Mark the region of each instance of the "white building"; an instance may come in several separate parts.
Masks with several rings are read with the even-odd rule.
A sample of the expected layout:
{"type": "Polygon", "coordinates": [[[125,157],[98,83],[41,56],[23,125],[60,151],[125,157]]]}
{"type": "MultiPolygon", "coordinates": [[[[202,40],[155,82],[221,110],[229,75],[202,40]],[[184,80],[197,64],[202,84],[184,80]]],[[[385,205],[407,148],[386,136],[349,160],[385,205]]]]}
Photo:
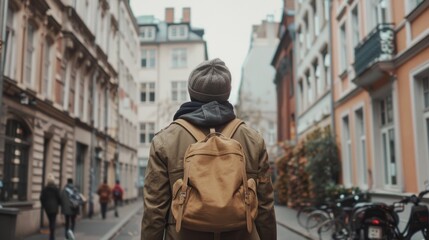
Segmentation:
{"type": "Polygon", "coordinates": [[[165,127],[173,120],[173,116],[182,103],[190,100],[187,88],[188,77],[191,72],[198,64],[207,59],[207,51],[206,42],[203,38],[204,33],[204,29],[194,28],[191,25],[191,8],[182,8],[182,19],[176,20],[174,16],[174,8],[165,8],[165,21],[160,21],[151,16],[141,16],[137,18],[140,35],[140,54],[141,52],[139,83],[140,94],[139,115],[138,119],[139,123],[139,143],[138,154],[140,169],[140,187],[143,183],[144,171],[148,161],[150,142],[156,132],[165,127]]]}
{"type": "Polygon", "coordinates": [[[259,25],[253,25],[250,47],[248,53],[242,68],[242,76],[239,91],[238,101],[236,105],[238,117],[244,120],[247,124],[260,132],[264,138],[270,157],[275,157],[275,153],[277,136],[276,134],[277,128],[277,116],[276,89],[273,80],[275,75],[275,71],[270,64],[276,49],[279,42],[277,35],[279,23],[275,22],[268,18],[259,25]]]}
{"type": "Polygon", "coordinates": [[[296,91],[297,117],[297,133],[299,139],[311,131],[316,125],[321,127],[329,125],[331,122],[332,101],[331,94],[331,80],[329,35],[329,1],[325,0],[300,0],[295,2],[295,23],[297,30],[296,43],[294,44],[295,66],[296,91]]]}

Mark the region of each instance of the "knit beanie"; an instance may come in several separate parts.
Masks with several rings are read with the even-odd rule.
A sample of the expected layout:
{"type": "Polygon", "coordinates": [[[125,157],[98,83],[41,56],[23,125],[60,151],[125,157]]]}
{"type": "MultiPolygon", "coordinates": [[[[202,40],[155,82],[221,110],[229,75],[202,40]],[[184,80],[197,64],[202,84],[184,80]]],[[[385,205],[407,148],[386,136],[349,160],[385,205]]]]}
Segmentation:
{"type": "Polygon", "coordinates": [[[191,73],[189,77],[188,84],[188,90],[191,98],[201,102],[209,102],[214,101],[223,102],[227,101],[230,95],[231,89],[231,74],[229,70],[226,66],[224,62],[218,58],[216,58],[211,60],[205,61],[198,65],[191,73]]]}

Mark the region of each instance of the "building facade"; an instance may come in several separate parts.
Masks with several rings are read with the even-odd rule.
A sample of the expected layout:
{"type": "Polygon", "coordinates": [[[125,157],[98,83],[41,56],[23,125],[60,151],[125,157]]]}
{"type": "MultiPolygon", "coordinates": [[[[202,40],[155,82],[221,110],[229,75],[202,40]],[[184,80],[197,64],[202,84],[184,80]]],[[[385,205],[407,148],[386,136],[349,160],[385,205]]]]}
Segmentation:
{"type": "Polygon", "coordinates": [[[175,18],[175,8],[165,8],[165,20],[161,21],[151,16],[141,16],[137,18],[139,27],[140,49],[141,54],[140,65],[139,85],[140,93],[139,114],[138,118],[139,124],[139,141],[138,154],[140,170],[140,188],[143,184],[144,174],[149,155],[150,143],[156,132],[165,127],[173,120],[173,116],[182,103],[190,100],[188,93],[187,84],[189,75],[194,68],[200,63],[208,58],[206,42],[203,37],[205,33],[203,29],[196,28],[191,25],[191,8],[183,8],[180,19],[175,18]]]}
{"type": "Polygon", "coordinates": [[[272,60],[271,65],[275,68],[276,72],[274,82],[276,90],[277,104],[277,142],[281,143],[292,144],[296,143],[296,125],[295,116],[296,112],[294,71],[294,56],[293,52],[295,35],[294,14],[294,1],[286,0],[284,2],[284,9],[278,32],[278,36],[280,40],[272,60]]]}
{"type": "MultiPolygon", "coordinates": [[[[35,232],[48,222],[39,203],[39,197],[49,172],[54,174],[60,187],[64,186],[67,178],[73,178],[76,186],[89,200],[82,208],[82,216],[91,215],[98,211],[96,187],[105,177],[112,185],[116,178],[122,179],[128,176],[137,176],[136,142],[119,137],[119,131],[127,128],[136,129],[137,125],[135,119],[137,107],[131,113],[119,112],[119,106],[123,100],[118,97],[120,89],[127,88],[126,93],[135,98],[137,94],[128,85],[123,78],[136,85],[136,75],[123,75],[119,62],[127,58],[128,71],[135,71],[139,56],[130,57],[125,52],[131,52],[138,47],[137,28],[127,1],[69,1],[37,0],[25,1],[9,0],[6,25],[5,64],[3,82],[3,105],[1,110],[0,177],[3,186],[0,190],[0,201],[3,206],[20,208],[15,236],[22,237],[35,232]],[[121,149],[130,156],[119,159],[121,153],[121,149]],[[122,118],[128,119],[128,124],[119,124],[122,118]],[[119,48],[127,48],[120,53],[119,48]]],[[[136,198],[135,181],[125,181],[126,198],[136,198]]]]}
{"type": "Polygon", "coordinates": [[[333,45],[340,47],[332,49],[336,132],[340,147],[343,166],[342,180],[345,185],[359,186],[365,189],[370,189],[376,199],[386,202],[397,200],[405,194],[416,193],[425,189],[429,182],[429,143],[428,136],[429,124],[427,110],[429,106],[429,26],[427,22],[429,15],[429,1],[406,1],[384,0],[370,1],[333,1],[331,12],[333,45]]]}
{"type": "Polygon", "coordinates": [[[272,162],[276,154],[277,138],[277,115],[275,87],[272,83],[275,75],[275,70],[270,66],[270,62],[274,54],[279,41],[277,36],[279,24],[268,17],[267,20],[263,20],[261,24],[252,26],[250,47],[242,67],[242,75],[240,85],[238,92],[238,100],[236,106],[237,112],[237,116],[246,122],[246,124],[259,131],[265,140],[267,149],[272,162]]]}
{"type": "Polygon", "coordinates": [[[325,127],[332,123],[331,113],[332,111],[330,53],[329,0],[297,0],[295,3],[295,18],[294,22],[296,27],[296,41],[294,45],[295,86],[296,90],[295,101],[296,99],[296,112],[297,136],[300,139],[310,132],[316,127],[325,127]]]}

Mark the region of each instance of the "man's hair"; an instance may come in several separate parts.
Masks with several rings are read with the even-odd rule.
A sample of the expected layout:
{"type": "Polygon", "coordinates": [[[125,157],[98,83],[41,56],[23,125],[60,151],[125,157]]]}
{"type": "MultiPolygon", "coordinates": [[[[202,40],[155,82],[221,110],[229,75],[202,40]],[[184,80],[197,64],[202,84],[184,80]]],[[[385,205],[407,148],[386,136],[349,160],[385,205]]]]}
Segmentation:
{"type": "Polygon", "coordinates": [[[120,180],[116,180],[116,184],[120,184],[120,180]]]}
{"type": "Polygon", "coordinates": [[[107,179],[104,179],[103,182],[105,184],[107,184],[107,179]]]}
{"type": "Polygon", "coordinates": [[[67,181],[68,184],[73,184],[73,179],[72,178],[68,178],[67,181]]]}

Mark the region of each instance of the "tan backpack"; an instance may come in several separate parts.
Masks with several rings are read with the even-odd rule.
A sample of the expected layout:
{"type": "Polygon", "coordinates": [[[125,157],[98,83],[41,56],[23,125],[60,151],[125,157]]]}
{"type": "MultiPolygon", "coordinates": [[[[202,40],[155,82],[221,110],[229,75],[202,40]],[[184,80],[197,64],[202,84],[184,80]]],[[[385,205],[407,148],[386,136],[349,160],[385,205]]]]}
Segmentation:
{"type": "Polygon", "coordinates": [[[172,212],[176,222],[176,231],[179,232],[182,226],[189,230],[217,233],[247,228],[250,233],[257,214],[258,204],[255,179],[247,179],[244,153],[241,144],[237,141],[231,138],[236,130],[243,122],[238,119],[232,120],[221,133],[217,132],[212,128],[207,136],[199,129],[182,119],[178,119],[174,123],[178,124],[185,128],[197,141],[189,146],[184,157],[184,178],[176,181],[173,186],[172,212]]]}

